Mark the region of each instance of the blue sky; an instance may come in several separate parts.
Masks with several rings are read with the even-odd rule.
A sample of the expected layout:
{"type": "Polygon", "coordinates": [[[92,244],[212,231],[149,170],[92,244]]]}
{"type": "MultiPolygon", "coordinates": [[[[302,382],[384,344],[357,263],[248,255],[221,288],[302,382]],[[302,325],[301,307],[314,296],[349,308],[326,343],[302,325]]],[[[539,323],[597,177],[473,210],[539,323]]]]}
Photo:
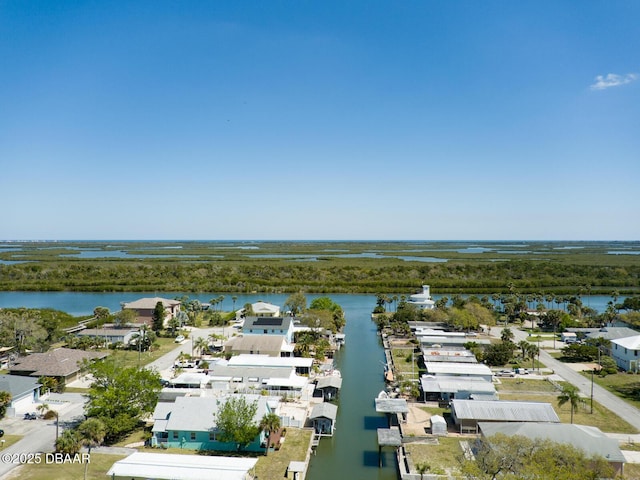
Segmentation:
{"type": "Polygon", "coordinates": [[[0,239],[377,239],[470,240],[477,239],[640,240],[640,2],[630,1],[245,1],[0,1],[0,239]]]}

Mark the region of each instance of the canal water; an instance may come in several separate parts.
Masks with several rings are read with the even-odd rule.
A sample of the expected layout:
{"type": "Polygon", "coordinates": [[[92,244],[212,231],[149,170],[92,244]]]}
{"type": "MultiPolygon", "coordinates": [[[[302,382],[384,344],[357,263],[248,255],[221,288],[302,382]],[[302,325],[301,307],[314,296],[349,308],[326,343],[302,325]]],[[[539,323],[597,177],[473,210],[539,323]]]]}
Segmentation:
{"type": "Polygon", "coordinates": [[[320,480],[348,478],[354,480],[366,479],[393,480],[398,479],[396,460],[392,450],[387,448],[383,450],[383,467],[379,469],[379,462],[377,440],[377,428],[384,428],[388,426],[385,414],[376,413],[374,399],[384,387],[383,371],[384,353],[376,332],[376,328],[370,317],[375,303],[375,297],[331,295],[333,299],[343,307],[348,322],[345,327],[346,345],[337,355],[336,364],[342,375],[343,383],[340,397],[334,437],[321,439],[316,455],[312,458],[307,476],[308,480],[320,480]]]}
{"type": "MultiPolygon", "coordinates": [[[[382,457],[383,467],[379,467],[377,440],[377,428],[387,427],[386,416],[375,412],[374,399],[384,387],[383,374],[384,352],[370,316],[375,303],[375,295],[328,295],[344,309],[347,321],[345,329],[346,345],[336,356],[335,362],[342,375],[343,383],[339,399],[335,433],[332,438],[322,438],[316,454],[312,457],[307,478],[312,480],[349,478],[353,480],[394,480],[398,477],[395,457],[391,449],[384,449],[382,457]]],[[[80,293],[72,292],[0,292],[0,307],[54,308],[78,316],[91,314],[96,306],[108,307],[111,311],[121,310],[121,302],[129,302],[143,297],[158,296],[172,298],[183,295],[179,293],[80,293]]],[[[234,303],[231,294],[225,294],[222,310],[242,307],[246,303],[261,300],[282,306],[288,295],[271,294],[237,295],[234,303]]],[[[590,297],[589,305],[599,311],[604,311],[610,298],[605,296],[590,297]]],[[[205,302],[220,295],[217,294],[197,294],[189,297],[205,302]]],[[[307,295],[308,302],[319,295],[307,295]]]]}

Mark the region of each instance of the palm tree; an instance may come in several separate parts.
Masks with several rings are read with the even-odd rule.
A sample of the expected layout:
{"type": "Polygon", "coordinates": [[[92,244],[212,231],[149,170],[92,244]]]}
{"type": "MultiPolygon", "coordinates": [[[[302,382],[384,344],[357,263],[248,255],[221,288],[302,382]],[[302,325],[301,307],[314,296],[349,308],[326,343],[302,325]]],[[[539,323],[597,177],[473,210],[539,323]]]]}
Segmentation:
{"type": "Polygon", "coordinates": [[[81,447],[81,443],[80,439],[77,434],[74,430],[64,430],[62,434],[55,442],[56,453],[57,452],[73,455],[77,454],[81,447]]]}
{"type": "Polygon", "coordinates": [[[235,313],[235,305],[238,298],[238,297],[234,295],[234,296],[231,297],[232,300],[233,310],[235,313]]]}
{"type": "Polygon", "coordinates": [[[198,338],[194,340],[194,344],[193,345],[196,350],[200,352],[200,356],[202,356],[205,350],[208,349],[209,343],[207,339],[203,337],[198,337],[198,338]]]}
{"type": "Polygon", "coordinates": [[[273,413],[269,413],[264,415],[258,427],[263,431],[267,433],[267,439],[265,452],[265,456],[268,455],[268,451],[271,443],[271,435],[279,430],[281,426],[279,416],[273,413]]]}
{"type": "Polygon", "coordinates": [[[212,298],[209,302],[214,309],[215,312],[216,310],[216,306],[218,302],[218,298],[212,298]]]}
{"type": "MultiPolygon", "coordinates": [[[[96,418],[89,418],[80,424],[77,430],[81,444],[87,447],[89,456],[92,448],[101,444],[104,439],[106,432],[105,424],[100,420],[96,418]]],[[[85,462],[84,479],[86,480],[89,462],[85,462]]]]}
{"type": "Polygon", "coordinates": [[[515,336],[513,332],[509,327],[506,327],[502,329],[501,338],[502,342],[512,342],[515,336]]]}
{"type": "Polygon", "coordinates": [[[36,410],[41,414],[39,415],[44,416],[45,412],[49,410],[49,405],[46,403],[42,403],[36,407],[36,410]]]}
{"type": "Polygon", "coordinates": [[[558,397],[558,404],[561,408],[565,403],[569,403],[571,408],[571,418],[570,422],[572,425],[573,421],[574,412],[580,404],[584,403],[584,399],[580,396],[578,388],[572,385],[567,385],[563,387],[562,391],[558,397]]]}
{"type": "Polygon", "coordinates": [[[521,340],[517,345],[520,349],[522,353],[523,362],[524,361],[528,358],[529,349],[528,349],[530,344],[529,342],[525,340],[521,340]]]}
{"type": "Polygon", "coordinates": [[[527,350],[527,356],[532,359],[532,370],[536,369],[535,368],[535,359],[539,354],[539,347],[531,343],[528,343],[527,350]]]}

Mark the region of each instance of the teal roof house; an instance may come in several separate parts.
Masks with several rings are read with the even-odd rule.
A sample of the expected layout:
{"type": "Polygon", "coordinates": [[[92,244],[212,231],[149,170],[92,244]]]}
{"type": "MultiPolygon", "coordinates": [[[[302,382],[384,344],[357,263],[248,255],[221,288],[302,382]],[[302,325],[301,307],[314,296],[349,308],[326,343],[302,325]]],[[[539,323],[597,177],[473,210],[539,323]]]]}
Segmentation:
{"type": "MultiPolygon", "coordinates": [[[[193,450],[226,451],[237,451],[237,445],[233,442],[221,442],[220,437],[220,431],[217,427],[215,415],[220,407],[231,397],[236,397],[241,395],[230,395],[221,397],[177,397],[173,403],[158,402],[153,415],[154,423],[152,430],[151,445],[156,447],[179,448],[193,450]]],[[[267,401],[267,397],[256,395],[243,395],[248,403],[257,402],[258,406],[253,422],[257,425],[265,414],[272,413],[267,401]]],[[[253,441],[243,450],[255,452],[263,452],[266,439],[265,432],[260,432],[253,441]]]]}

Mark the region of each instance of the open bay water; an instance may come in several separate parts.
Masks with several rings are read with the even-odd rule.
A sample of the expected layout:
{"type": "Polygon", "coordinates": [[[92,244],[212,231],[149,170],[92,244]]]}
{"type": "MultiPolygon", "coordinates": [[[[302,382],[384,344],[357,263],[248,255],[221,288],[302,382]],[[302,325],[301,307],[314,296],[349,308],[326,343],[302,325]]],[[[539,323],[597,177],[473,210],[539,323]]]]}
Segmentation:
{"type": "MultiPolygon", "coordinates": [[[[375,295],[328,294],[332,299],[344,309],[347,322],[345,327],[346,345],[338,352],[334,361],[342,375],[343,383],[339,399],[335,433],[333,437],[321,439],[316,455],[312,455],[307,478],[311,480],[337,479],[348,478],[354,480],[395,480],[397,476],[397,466],[393,449],[385,448],[382,453],[383,468],[378,467],[377,428],[387,428],[386,416],[375,412],[374,399],[384,387],[383,373],[384,353],[371,316],[376,300],[375,295]]],[[[51,308],[67,312],[75,316],[90,315],[97,306],[108,307],[112,312],[120,310],[122,302],[129,302],[144,297],[156,297],[173,298],[185,295],[179,292],[113,293],[56,292],[0,292],[0,308],[51,308]]],[[[226,311],[261,300],[282,306],[288,296],[284,294],[209,294],[188,294],[189,298],[207,302],[211,299],[224,295],[221,308],[226,311]]],[[[606,296],[583,297],[583,302],[600,312],[604,311],[611,298],[606,296]]],[[[308,302],[321,295],[307,295],[308,302]]],[[[432,295],[436,300],[444,295],[432,295]]]]}

